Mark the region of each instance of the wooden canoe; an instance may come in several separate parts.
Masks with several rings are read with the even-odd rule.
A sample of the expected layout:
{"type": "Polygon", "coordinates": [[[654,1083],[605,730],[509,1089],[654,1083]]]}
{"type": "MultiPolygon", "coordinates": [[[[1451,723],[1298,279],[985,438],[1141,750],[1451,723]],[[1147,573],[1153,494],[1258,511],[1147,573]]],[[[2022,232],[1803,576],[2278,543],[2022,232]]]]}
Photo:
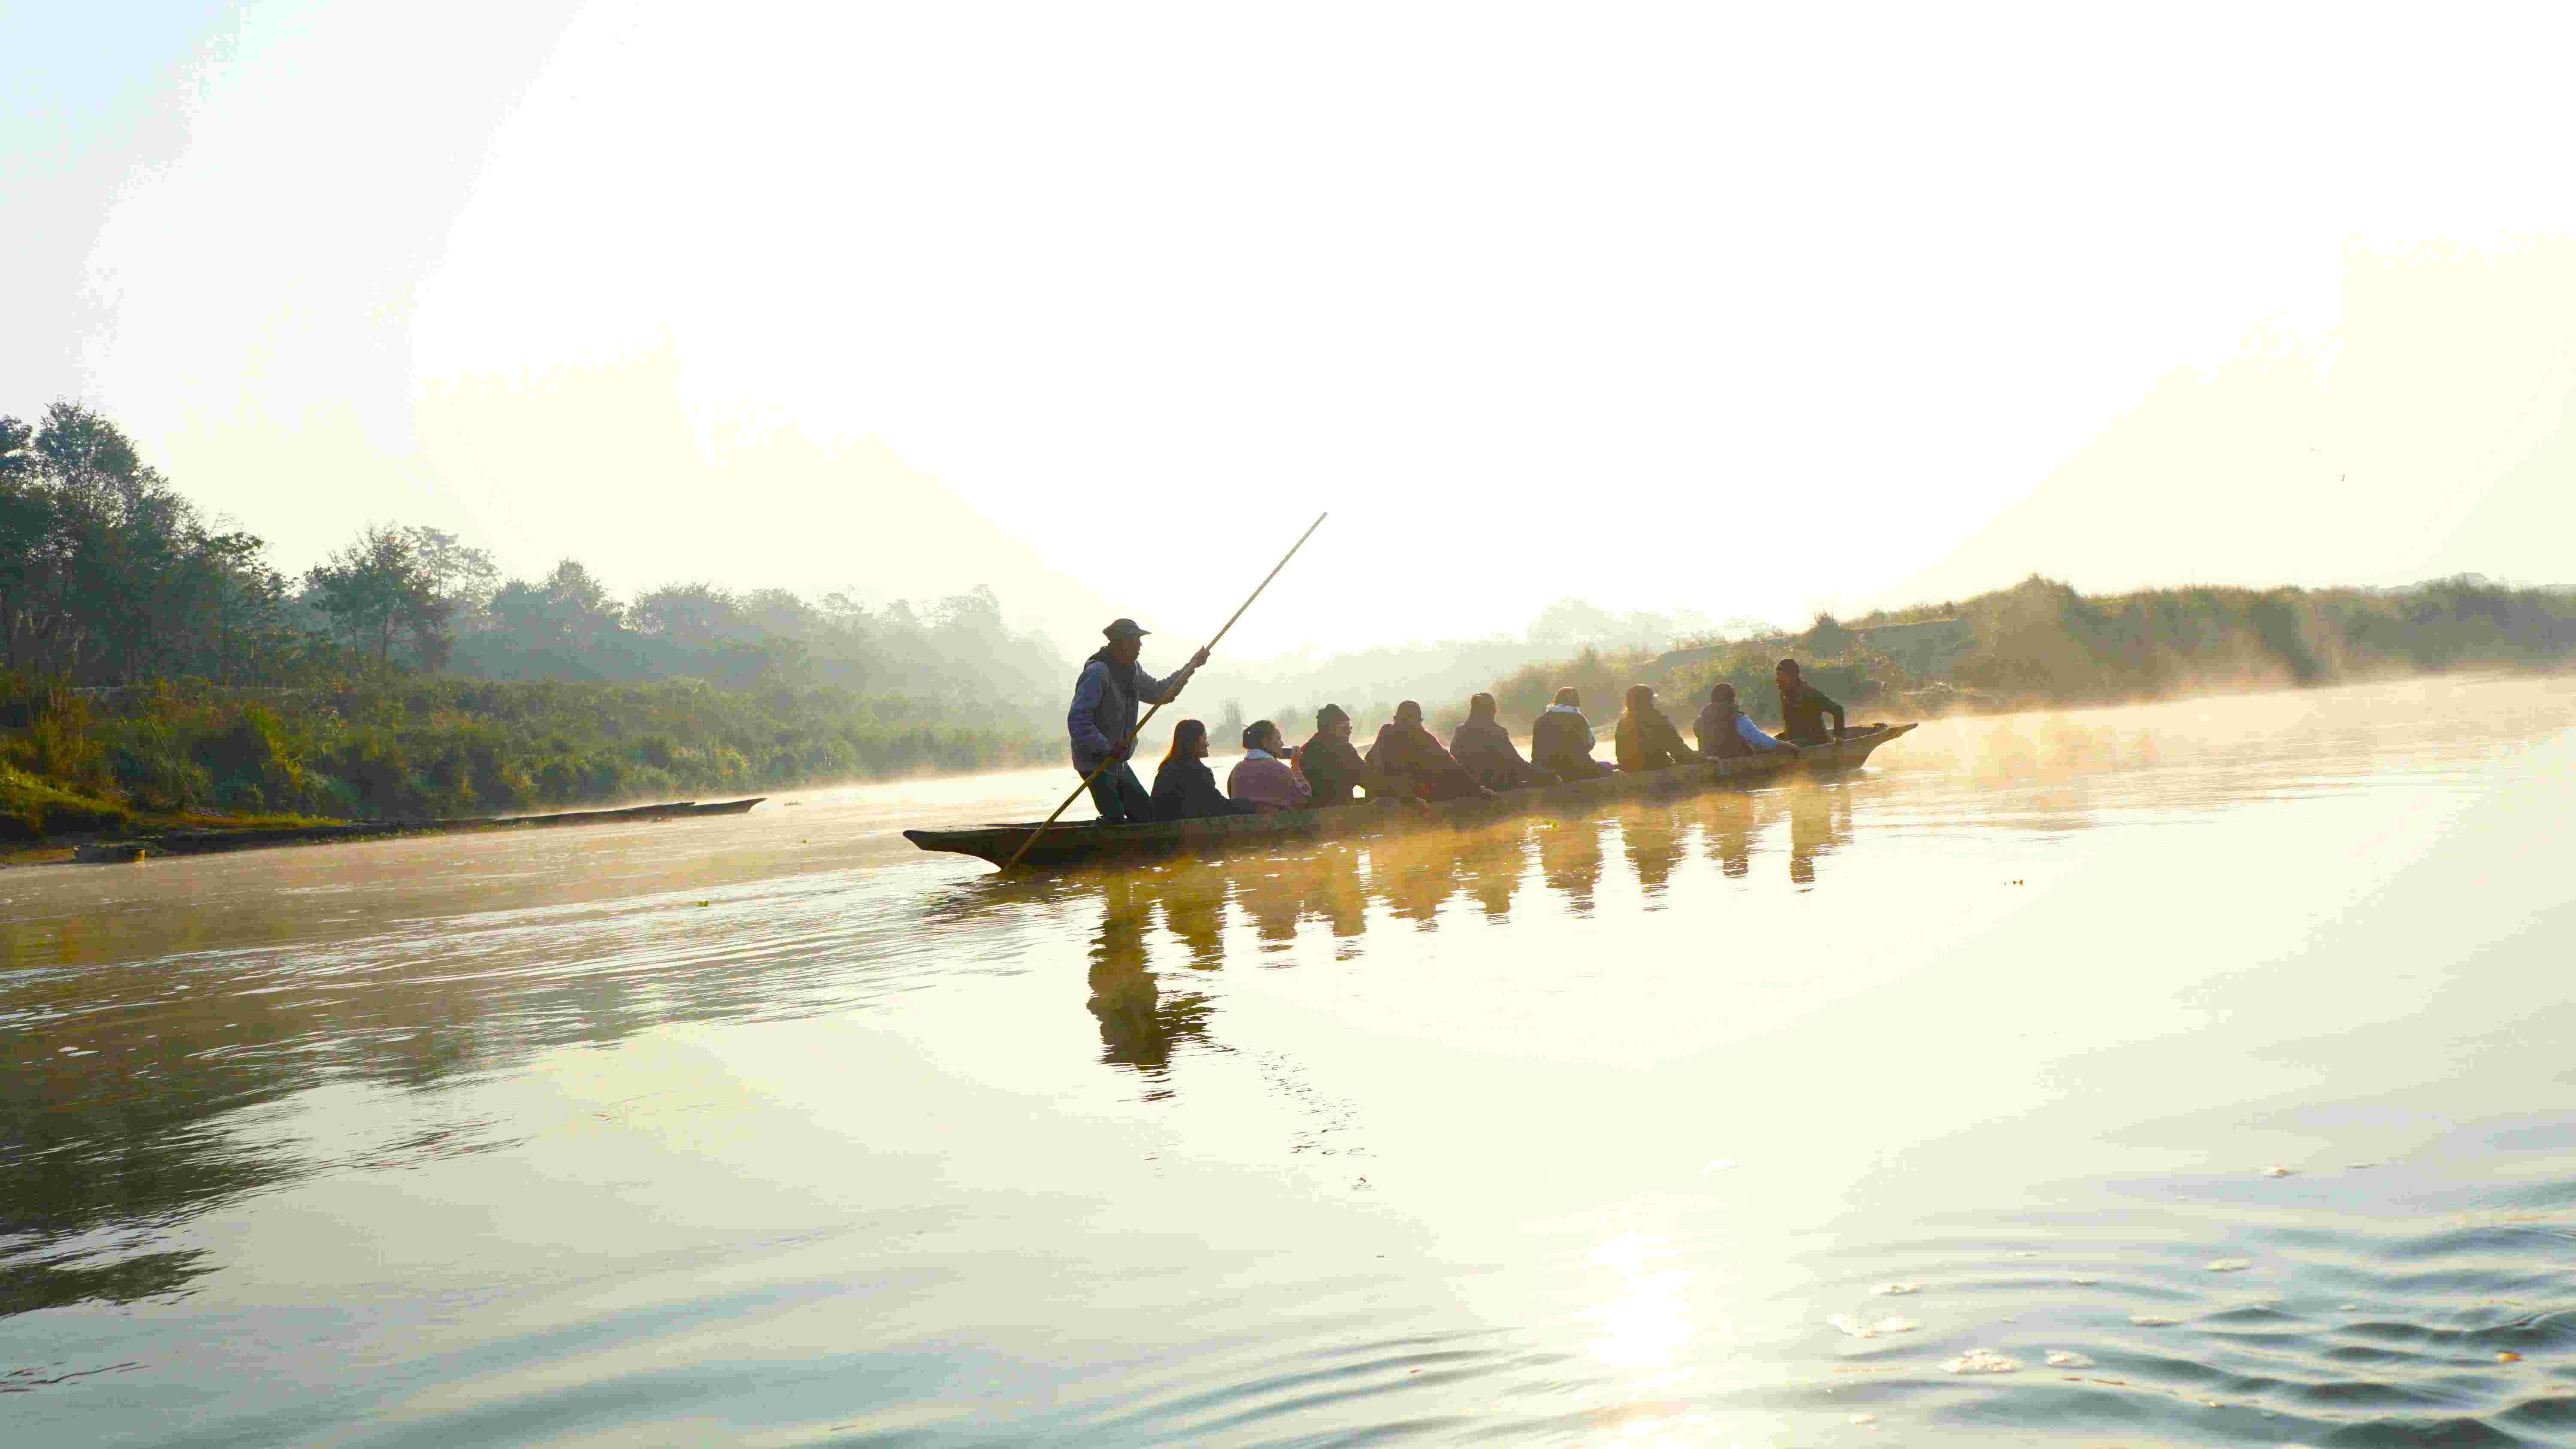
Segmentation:
{"type": "Polygon", "coordinates": [[[733,801],[706,803],[692,803],[671,812],[676,815],[697,816],[731,815],[748,813],[752,808],[763,801],[767,797],[752,797],[733,801]]]}
{"type": "Polygon", "coordinates": [[[643,822],[747,813],[766,796],[725,802],[668,802],[613,809],[556,813],[532,816],[443,818],[365,821],[262,829],[183,831],[127,838],[78,847],[74,858],[85,862],[122,862],[162,855],[211,854],[274,846],[365,840],[424,834],[643,822]]]}
{"type": "MultiPolygon", "coordinates": [[[[1791,757],[1783,753],[1691,763],[1656,771],[1627,773],[1426,806],[1395,802],[1363,802],[1336,808],[1108,826],[1092,822],[1063,823],[1047,828],[1021,859],[1022,867],[1061,867],[1096,858],[1232,849],[1284,838],[1354,836],[1440,824],[1472,824],[1530,810],[1577,808],[1622,797],[1671,795],[1755,782],[1797,771],[1829,771],[1859,767],[1875,749],[1917,727],[1906,723],[1857,728],[1836,744],[1808,748],[1791,757]]],[[[999,866],[1040,828],[1034,823],[1001,823],[960,830],[904,830],[904,836],[922,850],[971,854],[999,866]]]]}

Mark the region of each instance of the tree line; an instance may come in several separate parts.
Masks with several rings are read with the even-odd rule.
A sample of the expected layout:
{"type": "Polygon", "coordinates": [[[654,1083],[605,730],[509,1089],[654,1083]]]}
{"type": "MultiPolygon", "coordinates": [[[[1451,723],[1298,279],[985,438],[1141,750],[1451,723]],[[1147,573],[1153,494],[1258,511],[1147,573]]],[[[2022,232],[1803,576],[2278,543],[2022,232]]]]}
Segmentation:
{"type": "Polygon", "coordinates": [[[504,578],[488,554],[437,528],[376,524],[296,579],[269,564],[261,538],[211,519],[144,460],[130,438],[97,410],[59,400],[33,422],[0,416],[0,668],[88,687],[182,678],[243,687],[341,686],[358,677],[443,672],[497,680],[561,679],[629,683],[688,677],[732,687],[822,686],[916,697],[931,711],[998,706],[1027,718],[1061,685],[1070,664],[1053,646],[1008,628],[995,593],[983,585],[935,602],[870,607],[843,591],[814,600],[782,588],[736,591],[705,581],[676,581],[621,601],[585,564],[568,557],[539,579],[504,578]]]}

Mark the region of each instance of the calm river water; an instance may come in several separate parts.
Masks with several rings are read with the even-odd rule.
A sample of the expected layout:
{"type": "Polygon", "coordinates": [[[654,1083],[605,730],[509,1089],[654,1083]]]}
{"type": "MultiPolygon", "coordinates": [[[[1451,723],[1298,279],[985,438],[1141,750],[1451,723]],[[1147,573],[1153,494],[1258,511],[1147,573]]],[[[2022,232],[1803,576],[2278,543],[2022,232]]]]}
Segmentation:
{"type": "Polygon", "coordinates": [[[1221,1444],[1499,1441],[1753,1445],[2535,1444],[2576,1442],[2575,680],[2441,680],[1928,726],[1852,777],[1401,839],[999,884],[981,862],[914,852],[897,828],[1039,814],[1068,781],[1058,771],[817,794],[743,818],[0,873],[0,1439],[11,1445],[1221,1444]]]}

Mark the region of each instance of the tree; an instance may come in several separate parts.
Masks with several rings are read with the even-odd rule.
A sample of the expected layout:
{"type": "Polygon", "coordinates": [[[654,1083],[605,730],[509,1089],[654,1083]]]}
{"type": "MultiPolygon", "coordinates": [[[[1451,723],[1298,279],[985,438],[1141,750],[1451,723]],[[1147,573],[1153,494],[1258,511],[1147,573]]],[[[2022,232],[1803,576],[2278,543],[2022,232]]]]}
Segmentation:
{"type": "Polygon", "coordinates": [[[487,551],[463,545],[456,535],[434,528],[414,526],[400,530],[435,591],[450,605],[451,618],[476,616],[487,608],[498,584],[499,571],[487,551]]]}
{"type": "Polygon", "coordinates": [[[448,627],[454,608],[406,530],[380,525],[367,528],[358,540],[309,572],[305,582],[311,601],[332,620],[334,629],[383,664],[391,665],[396,640],[408,640],[415,664],[427,670],[443,665],[454,643],[448,627]]]}
{"type": "Polygon", "coordinates": [[[158,672],[236,672],[254,642],[276,633],[274,577],[260,561],[261,543],[246,533],[212,534],[194,507],[141,459],[133,441],[103,415],[72,402],[57,401],[37,425],[0,417],[0,665],[91,682],[123,682],[158,672]]]}
{"type": "Polygon", "coordinates": [[[1797,643],[1803,651],[1816,658],[1832,658],[1840,655],[1857,642],[1857,636],[1829,613],[1820,612],[1811,628],[1798,637],[1797,643]]]}
{"type": "Polygon", "coordinates": [[[744,627],[739,599],[730,591],[708,582],[672,583],[638,597],[628,612],[629,624],[645,636],[666,639],[684,648],[703,649],[724,640],[741,638],[744,627]]]}

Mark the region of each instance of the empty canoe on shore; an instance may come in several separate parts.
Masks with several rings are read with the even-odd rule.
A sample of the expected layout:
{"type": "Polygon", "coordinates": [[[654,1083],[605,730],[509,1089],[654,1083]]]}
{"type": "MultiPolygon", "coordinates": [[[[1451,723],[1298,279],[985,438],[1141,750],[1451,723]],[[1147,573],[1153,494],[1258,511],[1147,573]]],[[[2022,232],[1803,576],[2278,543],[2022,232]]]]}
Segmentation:
{"type": "Polygon", "coordinates": [[[1276,839],[1364,835],[1437,824],[1473,824],[1531,810],[1574,808],[1625,797],[1671,795],[1754,782],[1794,772],[1848,769],[1862,764],[1875,749],[1917,727],[1907,723],[1856,728],[1838,743],[1805,749],[1793,757],[1780,753],[1686,764],[1662,770],[1611,776],[1424,806],[1395,802],[1365,802],[1336,808],[1107,826],[1094,822],[1056,824],[1040,832],[1036,823],[996,824],[961,830],[906,830],[902,834],[922,850],[971,854],[1000,866],[1033,834],[1040,834],[1021,859],[1021,866],[1064,866],[1092,859],[1244,847],[1276,839]]]}
{"type": "Polygon", "coordinates": [[[397,836],[654,821],[747,813],[766,796],[723,802],[668,802],[615,809],[556,813],[534,816],[371,821],[273,828],[171,832],[78,846],[74,859],[92,863],[133,861],[156,855],[210,854],[276,846],[379,839],[397,836]]]}

